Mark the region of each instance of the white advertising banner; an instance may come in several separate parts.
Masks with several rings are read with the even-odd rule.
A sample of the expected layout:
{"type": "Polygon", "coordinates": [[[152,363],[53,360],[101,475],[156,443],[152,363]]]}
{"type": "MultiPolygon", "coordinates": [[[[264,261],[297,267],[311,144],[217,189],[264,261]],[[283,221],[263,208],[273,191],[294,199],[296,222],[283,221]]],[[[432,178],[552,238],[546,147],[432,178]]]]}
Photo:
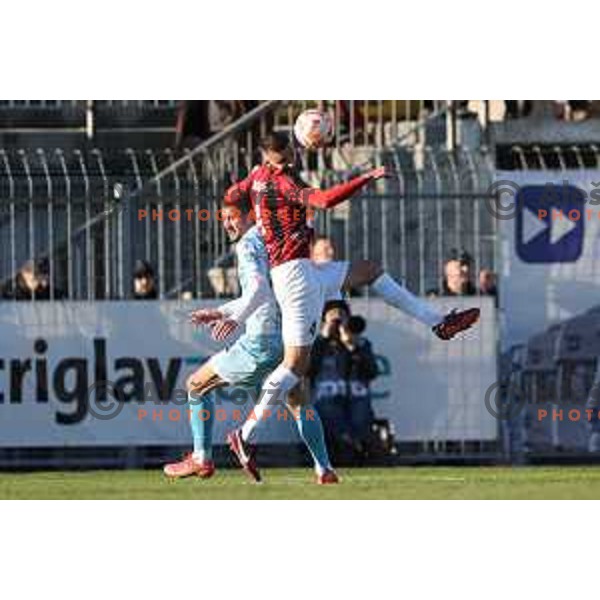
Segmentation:
{"type": "MultiPolygon", "coordinates": [[[[0,447],[100,445],[182,445],[191,442],[184,386],[186,376],[221,346],[212,341],[205,330],[188,325],[184,316],[199,303],[155,302],[92,302],[49,303],[5,302],[0,317],[0,447]],[[117,388],[126,402],[115,402],[113,392],[117,388]]],[[[375,383],[373,404],[377,415],[393,422],[398,440],[495,439],[496,423],[486,410],[483,401],[486,389],[496,380],[496,343],[495,310],[491,299],[440,301],[445,307],[478,304],[482,307],[482,323],[459,340],[448,343],[438,341],[427,328],[377,301],[353,301],[353,311],[367,318],[366,336],[371,340],[383,372],[375,383]]],[[[252,406],[243,393],[226,391],[216,401],[215,441],[223,444],[225,432],[237,426],[252,406]]],[[[294,425],[288,420],[273,417],[260,428],[260,440],[271,443],[298,441],[294,425]]]]}

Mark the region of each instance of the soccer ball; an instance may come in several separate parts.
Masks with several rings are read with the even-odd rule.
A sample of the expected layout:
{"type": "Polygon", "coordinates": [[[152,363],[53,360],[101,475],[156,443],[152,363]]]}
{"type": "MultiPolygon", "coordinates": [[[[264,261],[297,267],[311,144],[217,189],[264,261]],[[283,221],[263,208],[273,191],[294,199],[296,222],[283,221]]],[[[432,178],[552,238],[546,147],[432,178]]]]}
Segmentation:
{"type": "Polygon", "coordinates": [[[302,112],[295,121],[294,128],[294,135],[301,146],[312,149],[325,147],[331,140],[333,136],[333,125],[331,117],[328,113],[315,109],[309,109],[302,112]]]}

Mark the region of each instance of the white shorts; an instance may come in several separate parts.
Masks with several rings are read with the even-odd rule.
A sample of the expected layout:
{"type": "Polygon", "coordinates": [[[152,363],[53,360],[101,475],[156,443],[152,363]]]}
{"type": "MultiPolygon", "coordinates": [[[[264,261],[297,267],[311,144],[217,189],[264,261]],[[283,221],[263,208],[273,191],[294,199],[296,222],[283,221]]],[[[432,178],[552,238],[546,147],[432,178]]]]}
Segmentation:
{"type": "Polygon", "coordinates": [[[340,290],[348,274],[349,263],[345,261],[333,261],[321,263],[315,263],[308,259],[296,259],[274,267],[271,271],[271,278],[274,292],[281,311],[282,327],[282,338],[285,346],[307,346],[312,344],[319,330],[323,308],[326,301],[340,298],[340,290]]]}

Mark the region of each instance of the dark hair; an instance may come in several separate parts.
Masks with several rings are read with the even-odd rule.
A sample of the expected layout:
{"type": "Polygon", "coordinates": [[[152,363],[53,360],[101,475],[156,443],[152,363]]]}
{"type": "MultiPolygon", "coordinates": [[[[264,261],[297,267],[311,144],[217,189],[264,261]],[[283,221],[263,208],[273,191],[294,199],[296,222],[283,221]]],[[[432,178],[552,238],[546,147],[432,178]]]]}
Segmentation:
{"type": "Polygon", "coordinates": [[[338,309],[344,311],[349,317],[351,314],[350,308],[348,303],[341,299],[328,300],[325,304],[323,310],[323,317],[331,310],[338,309]]]}
{"type": "Polygon", "coordinates": [[[260,148],[264,151],[272,151],[282,153],[290,146],[290,142],[289,137],[286,133],[282,132],[272,132],[263,138],[260,143],[260,148]]]}
{"type": "Polygon", "coordinates": [[[473,261],[472,256],[465,249],[461,249],[460,251],[455,248],[453,248],[450,252],[449,258],[447,259],[448,261],[455,260],[459,262],[464,265],[471,266],[473,261]]]}
{"type": "Polygon", "coordinates": [[[252,211],[252,204],[249,193],[242,188],[238,183],[235,183],[226,190],[223,201],[223,208],[232,207],[237,208],[244,216],[252,211]]]}
{"type": "Polygon", "coordinates": [[[33,272],[37,275],[49,275],[49,262],[47,258],[36,259],[31,259],[27,260],[21,267],[19,270],[21,273],[25,271],[33,272]]]}
{"type": "Polygon", "coordinates": [[[236,204],[228,204],[226,203],[222,205],[222,209],[232,209],[233,211],[237,211],[237,213],[233,213],[237,216],[240,215],[246,217],[253,213],[253,206],[249,198],[243,200],[236,204]]]}
{"type": "Polygon", "coordinates": [[[133,278],[141,278],[145,277],[154,278],[154,270],[152,266],[148,261],[142,260],[137,260],[134,267],[133,274],[133,278]]]}

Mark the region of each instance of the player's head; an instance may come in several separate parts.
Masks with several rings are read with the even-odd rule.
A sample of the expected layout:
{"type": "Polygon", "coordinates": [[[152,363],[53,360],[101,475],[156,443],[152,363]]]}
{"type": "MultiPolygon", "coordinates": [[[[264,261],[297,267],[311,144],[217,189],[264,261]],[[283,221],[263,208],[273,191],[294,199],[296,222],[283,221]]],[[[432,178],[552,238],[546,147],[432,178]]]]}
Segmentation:
{"type": "Polygon", "coordinates": [[[282,132],[273,132],[261,140],[260,147],[262,155],[262,162],[277,165],[284,165],[294,163],[294,155],[293,148],[288,135],[282,132]]]}
{"type": "Polygon", "coordinates": [[[253,226],[254,222],[248,203],[243,202],[238,205],[225,205],[221,210],[223,226],[230,241],[235,243],[253,226]]]}

